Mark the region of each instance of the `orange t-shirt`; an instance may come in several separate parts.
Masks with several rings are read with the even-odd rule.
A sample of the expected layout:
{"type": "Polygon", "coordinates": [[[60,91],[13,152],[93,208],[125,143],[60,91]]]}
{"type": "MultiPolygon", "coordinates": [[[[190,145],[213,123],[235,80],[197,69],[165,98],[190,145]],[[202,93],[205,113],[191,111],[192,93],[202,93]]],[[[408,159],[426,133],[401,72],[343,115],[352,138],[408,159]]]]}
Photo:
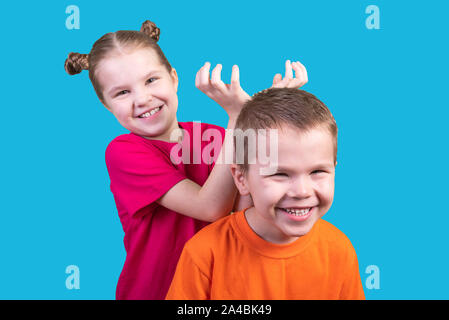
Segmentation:
{"type": "Polygon", "coordinates": [[[356,253],[348,238],[329,222],[319,219],[308,234],[289,244],[281,245],[268,242],[258,236],[247,223],[243,210],[219,220],[203,229],[187,242],[182,253],[166,299],[182,300],[205,299],[231,300],[300,299],[365,299],[359,271],[356,253]]]}

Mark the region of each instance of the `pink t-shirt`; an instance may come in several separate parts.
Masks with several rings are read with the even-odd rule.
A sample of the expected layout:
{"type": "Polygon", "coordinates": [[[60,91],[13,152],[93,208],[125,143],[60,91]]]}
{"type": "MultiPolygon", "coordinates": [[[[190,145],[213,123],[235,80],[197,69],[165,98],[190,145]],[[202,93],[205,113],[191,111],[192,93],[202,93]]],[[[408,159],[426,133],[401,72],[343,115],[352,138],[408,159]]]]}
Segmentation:
{"type": "Polygon", "coordinates": [[[189,179],[202,186],[208,177],[213,167],[213,163],[204,163],[201,156],[204,153],[215,158],[218,154],[226,132],[223,128],[214,125],[199,123],[180,123],[178,125],[188,133],[184,135],[182,144],[147,139],[131,133],[118,136],[106,148],[106,162],[111,182],[110,187],[114,197],[124,232],[124,244],[127,255],[117,286],[116,299],[164,299],[169,288],[176,266],[184,245],[194,234],[208,223],[177,213],[159,205],[156,201],[181,180],[189,179]],[[190,156],[181,161],[181,146],[186,150],[190,150],[190,156]],[[176,145],[178,152],[178,158],[170,158],[170,152],[176,145]]]}

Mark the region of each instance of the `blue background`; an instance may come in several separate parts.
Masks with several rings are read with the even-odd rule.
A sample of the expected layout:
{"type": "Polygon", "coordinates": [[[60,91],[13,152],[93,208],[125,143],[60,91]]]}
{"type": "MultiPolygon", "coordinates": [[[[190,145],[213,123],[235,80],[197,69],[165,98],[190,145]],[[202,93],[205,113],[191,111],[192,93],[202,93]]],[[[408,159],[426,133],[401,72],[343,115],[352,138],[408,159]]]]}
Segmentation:
{"type": "Polygon", "coordinates": [[[325,218],[333,223],[350,238],[358,254],[362,280],[365,285],[367,265],[377,265],[380,270],[380,290],[364,290],[368,299],[448,299],[448,238],[449,211],[447,206],[448,152],[448,33],[447,15],[449,3],[445,1],[298,1],[232,1],[221,2],[199,1],[76,1],[3,3],[0,20],[2,32],[1,67],[1,148],[0,299],[114,299],[116,283],[124,261],[123,233],[111,192],[104,157],[105,148],[114,137],[126,132],[97,99],[86,72],[73,76],[66,75],[63,65],[69,51],[88,53],[93,43],[105,33],[122,29],[138,29],[145,19],[153,20],[161,29],[160,46],[180,76],[178,121],[201,121],[225,126],[228,118],[222,109],[193,86],[195,74],[205,61],[224,64],[223,79],[229,83],[231,65],[239,64],[242,86],[251,94],[270,86],[274,73],[283,72],[285,59],[300,60],[307,68],[310,82],[303,88],[314,93],[330,107],[340,128],[335,202],[325,218]],[[380,30],[367,30],[365,8],[372,3],[380,8],[380,30]],[[80,268],[80,290],[67,290],[65,267],[73,264],[80,268]],[[74,4],[80,8],[80,30],[68,30],[65,25],[67,6],[74,4]]]}

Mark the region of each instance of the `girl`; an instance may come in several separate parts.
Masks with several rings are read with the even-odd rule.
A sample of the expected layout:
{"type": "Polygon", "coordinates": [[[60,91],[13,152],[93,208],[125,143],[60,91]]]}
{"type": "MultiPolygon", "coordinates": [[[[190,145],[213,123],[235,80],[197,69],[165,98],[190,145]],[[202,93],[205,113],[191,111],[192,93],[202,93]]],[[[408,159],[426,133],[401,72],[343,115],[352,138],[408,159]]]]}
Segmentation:
{"type": "MultiPolygon", "coordinates": [[[[106,148],[106,162],[111,182],[110,187],[114,197],[125,235],[124,243],[127,254],[124,266],[119,279],[116,292],[116,299],[164,299],[173,276],[179,256],[186,241],[209,222],[215,221],[232,211],[237,193],[228,166],[224,161],[192,163],[192,159],[202,154],[211,143],[220,146],[232,140],[232,136],[226,135],[224,129],[214,125],[177,122],[176,116],[178,105],[177,89],[178,85],[178,76],[157,44],[160,32],[154,23],[145,20],[140,31],[120,31],[106,34],[95,42],[89,54],[70,53],[65,63],[65,70],[72,75],[88,69],[90,79],[100,101],[130,133],[118,136],[106,148]],[[174,164],[172,150],[175,146],[190,150],[186,161],[174,164]],[[179,141],[172,141],[171,136],[182,129],[179,141]],[[198,143],[198,137],[210,136],[211,140],[198,143]]],[[[232,129],[240,109],[249,96],[240,87],[238,66],[233,67],[230,84],[224,84],[221,80],[221,65],[217,65],[209,79],[210,64],[206,63],[197,73],[196,86],[223,107],[229,116],[228,129],[232,129]]],[[[285,78],[278,74],[273,81],[273,86],[299,87],[307,82],[307,73],[301,64],[287,61],[285,78]],[[297,72],[294,79],[292,68],[297,72]]],[[[217,159],[223,157],[222,149],[217,159]]],[[[217,160],[216,153],[210,156],[217,160]]]]}

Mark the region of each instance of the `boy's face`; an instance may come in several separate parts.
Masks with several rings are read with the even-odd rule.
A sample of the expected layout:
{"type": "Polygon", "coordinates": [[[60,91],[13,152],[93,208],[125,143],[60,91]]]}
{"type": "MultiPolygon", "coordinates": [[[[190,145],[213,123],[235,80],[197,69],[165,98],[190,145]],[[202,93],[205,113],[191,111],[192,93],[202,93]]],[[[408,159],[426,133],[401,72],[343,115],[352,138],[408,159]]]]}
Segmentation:
{"type": "Polygon", "coordinates": [[[249,165],[246,173],[242,173],[239,167],[234,164],[231,169],[236,185],[242,195],[251,194],[254,206],[246,211],[246,217],[249,224],[254,231],[265,240],[275,243],[289,243],[308,233],[314,225],[330,208],[333,200],[334,190],[335,163],[333,138],[326,128],[317,127],[305,132],[284,125],[278,132],[278,167],[274,174],[263,176],[260,169],[269,166],[258,163],[249,165]]]}
{"type": "Polygon", "coordinates": [[[176,116],[178,104],[177,94],[178,78],[174,68],[170,74],[164,65],[160,63],[156,54],[149,48],[133,50],[119,55],[114,55],[101,61],[97,74],[98,79],[103,89],[104,104],[114,115],[122,126],[134,133],[148,138],[168,141],[172,130],[178,128],[176,116]]]}

